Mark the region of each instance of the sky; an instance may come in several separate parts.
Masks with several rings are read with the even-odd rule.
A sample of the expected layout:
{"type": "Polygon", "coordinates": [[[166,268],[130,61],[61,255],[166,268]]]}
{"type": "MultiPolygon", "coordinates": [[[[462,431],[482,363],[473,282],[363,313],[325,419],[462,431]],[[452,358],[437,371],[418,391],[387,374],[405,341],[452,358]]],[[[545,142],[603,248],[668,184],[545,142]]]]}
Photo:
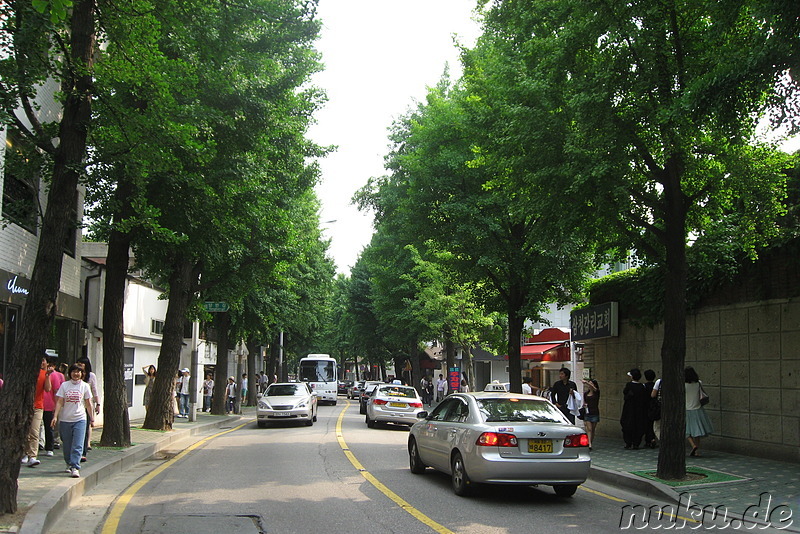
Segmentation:
{"type": "Polygon", "coordinates": [[[353,196],[370,178],[385,175],[384,158],[389,149],[388,129],[393,122],[425,97],[427,88],[437,84],[448,63],[452,80],[461,73],[457,50],[453,41],[454,33],[465,45],[472,45],[479,34],[478,24],[472,20],[473,0],[319,0],[318,16],[324,25],[316,47],[321,52],[325,70],[313,78],[313,84],[327,91],[328,103],[315,115],[317,122],[309,131],[310,138],[321,145],[337,145],[339,149],[320,161],[321,181],[316,190],[322,204],[320,218],[323,235],[331,240],[329,255],[334,259],[339,273],[348,274],[364,247],[368,245],[373,232],[372,215],[359,212],[351,202],[353,196]]]}

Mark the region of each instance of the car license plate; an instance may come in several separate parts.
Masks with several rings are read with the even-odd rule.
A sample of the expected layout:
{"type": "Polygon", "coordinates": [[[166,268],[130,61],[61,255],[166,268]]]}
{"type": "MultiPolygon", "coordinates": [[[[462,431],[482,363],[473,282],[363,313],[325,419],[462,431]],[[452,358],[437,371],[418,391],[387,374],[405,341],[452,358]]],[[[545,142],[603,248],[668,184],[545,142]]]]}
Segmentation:
{"type": "Polygon", "coordinates": [[[528,448],[530,453],[553,453],[553,444],[551,439],[528,439],[528,448]]]}
{"type": "Polygon", "coordinates": [[[405,403],[395,402],[391,402],[390,401],[389,406],[394,407],[402,408],[406,407],[406,405],[405,403]]]}
{"type": "Polygon", "coordinates": [[[274,412],[273,415],[275,417],[288,417],[292,414],[279,412],[274,412]]]}

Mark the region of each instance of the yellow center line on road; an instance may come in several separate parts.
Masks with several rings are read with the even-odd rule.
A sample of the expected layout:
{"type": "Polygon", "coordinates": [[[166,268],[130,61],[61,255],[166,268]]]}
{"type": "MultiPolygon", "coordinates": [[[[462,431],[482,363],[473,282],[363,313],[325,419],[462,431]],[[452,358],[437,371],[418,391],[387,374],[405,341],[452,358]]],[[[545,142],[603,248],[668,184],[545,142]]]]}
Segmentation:
{"type": "Polygon", "coordinates": [[[253,421],[249,420],[248,421],[228,430],[213,435],[205,438],[193,444],[140,479],[126,490],[117,500],[112,507],[100,533],[103,534],[116,534],[120,521],[125,510],[135,494],[150,481],[156,476],[174,464],[190,452],[211,440],[226,434],[238,430],[253,421]]]}
{"type": "Polygon", "coordinates": [[[351,463],[365,479],[395,503],[402,509],[411,515],[416,519],[429,527],[436,532],[442,534],[454,534],[453,532],[424,514],[410,504],[383,484],[363,467],[349,448],[343,437],[342,430],[342,422],[345,413],[351,404],[348,399],[345,406],[339,415],[336,425],[336,434],[339,444],[345,455],[351,463]]]}

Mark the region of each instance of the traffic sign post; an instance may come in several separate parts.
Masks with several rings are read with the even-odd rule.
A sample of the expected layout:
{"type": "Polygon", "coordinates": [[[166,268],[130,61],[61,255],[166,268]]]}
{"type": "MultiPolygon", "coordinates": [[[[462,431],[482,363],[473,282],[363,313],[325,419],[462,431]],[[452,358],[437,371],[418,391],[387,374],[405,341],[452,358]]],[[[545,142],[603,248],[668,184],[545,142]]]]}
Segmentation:
{"type": "Polygon", "coordinates": [[[223,301],[217,302],[206,301],[204,304],[204,309],[211,313],[216,313],[225,312],[229,311],[229,304],[223,301]]]}

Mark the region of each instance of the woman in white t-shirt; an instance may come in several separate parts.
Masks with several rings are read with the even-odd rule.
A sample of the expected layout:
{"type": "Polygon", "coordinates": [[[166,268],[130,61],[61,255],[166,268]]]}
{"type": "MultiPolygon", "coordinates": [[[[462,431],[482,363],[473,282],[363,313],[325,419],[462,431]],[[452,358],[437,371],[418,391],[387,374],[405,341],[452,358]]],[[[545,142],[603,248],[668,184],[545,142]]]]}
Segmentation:
{"type": "Polygon", "coordinates": [[[92,394],[89,384],[83,380],[84,370],[79,364],[74,364],[69,368],[68,375],[70,380],[65,381],[59,388],[56,394],[57,400],[53,419],[51,426],[58,424],[59,432],[62,442],[62,447],[67,470],[74,479],[79,477],[80,465],[88,419],[88,426],[94,426],[94,411],[91,404],[92,394]]]}

